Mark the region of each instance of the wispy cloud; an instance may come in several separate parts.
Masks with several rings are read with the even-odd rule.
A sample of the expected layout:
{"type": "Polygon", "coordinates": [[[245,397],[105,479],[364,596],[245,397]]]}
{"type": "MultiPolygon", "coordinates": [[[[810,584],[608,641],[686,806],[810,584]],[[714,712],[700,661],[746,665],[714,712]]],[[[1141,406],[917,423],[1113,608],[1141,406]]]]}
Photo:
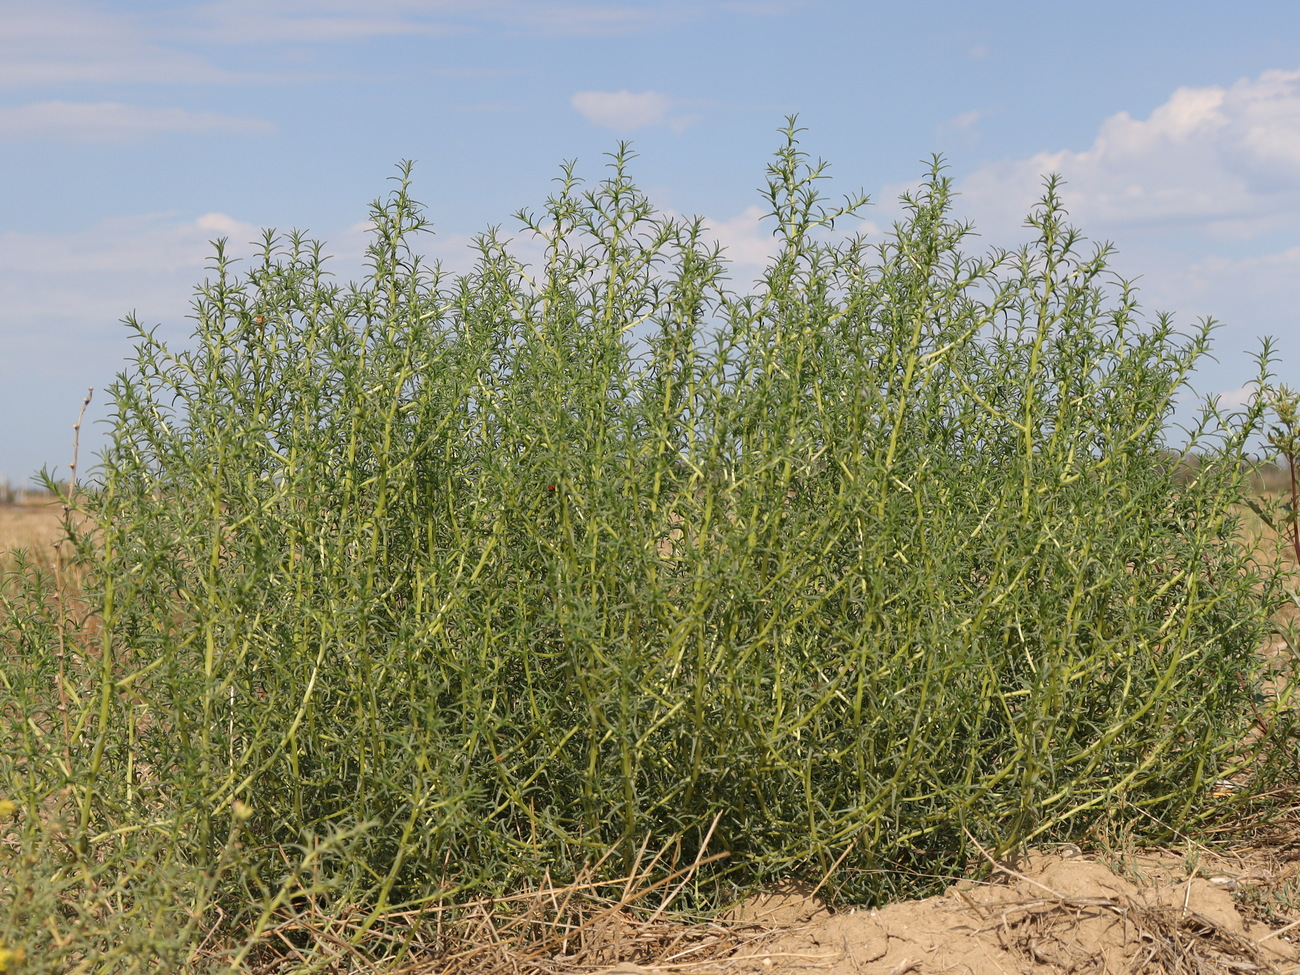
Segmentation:
{"type": "MultiPolygon", "coordinates": [[[[206,278],[214,256],[213,241],[224,238],[237,275],[262,246],[263,229],[257,224],[217,210],[193,216],[166,211],[110,218],[68,233],[0,231],[0,344],[5,346],[21,332],[47,336],[52,349],[43,361],[58,361],[52,347],[72,335],[107,339],[118,334],[113,325],[135,308],[146,323],[165,322],[172,330],[186,331],[185,318],[194,287],[206,278]]],[[[365,275],[364,257],[374,226],[367,220],[323,236],[327,271],[340,281],[359,280],[365,275]]],[[[441,234],[424,239],[421,250],[430,261],[444,261],[453,270],[468,271],[475,263],[469,235],[441,234]]]]}
{"type": "Polygon", "coordinates": [[[658,4],[650,7],[626,3],[551,3],[547,2],[523,3],[511,2],[492,4],[497,9],[493,19],[522,26],[550,35],[623,35],[647,29],[658,29],[694,17],[689,9],[679,4],[658,4]]]}
{"type": "Polygon", "coordinates": [[[1160,288],[1151,295],[1154,307],[1178,307],[1196,316],[1216,318],[1235,334],[1233,341],[1243,347],[1256,345],[1253,336],[1270,334],[1290,340],[1287,359],[1294,360],[1294,319],[1287,313],[1279,314],[1279,309],[1288,309],[1294,305],[1295,281],[1300,278],[1300,246],[1243,256],[1210,253],[1193,260],[1159,266],[1161,253],[1151,254],[1148,263],[1159,270],[1160,288]]]}
{"type": "Polygon", "coordinates": [[[669,115],[680,103],[657,91],[634,92],[623,89],[618,91],[579,91],[570,98],[571,106],[593,125],[625,134],[656,125],[667,124],[679,132],[699,117],[692,114],[669,115]]]}
{"type": "Polygon", "coordinates": [[[0,141],[50,140],[84,142],[126,142],[165,132],[251,134],[273,131],[273,126],[262,120],[242,118],[209,112],[192,112],[173,107],[154,108],[111,102],[95,103],[48,101],[19,106],[0,108],[0,141]]]}
{"type": "Polygon", "coordinates": [[[226,214],[213,212],[186,219],[171,211],[110,218],[69,234],[0,232],[0,265],[6,273],[47,274],[65,277],[86,273],[109,272],[113,273],[153,270],[166,273],[201,269],[212,253],[210,241],[218,237],[229,237],[244,254],[253,251],[250,242],[260,239],[259,227],[226,214]]]}
{"type": "Polygon", "coordinates": [[[651,91],[635,93],[625,89],[617,91],[579,91],[571,97],[571,105],[592,124],[618,131],[626,132],[663,123],[672,105],[671,99],[657,92],[651,91]]]}
{"type": "Polygon", "coordinates": [[[103,6],[68,0],[45,0],[37,5],[19,0],[0,0],[0,89],[88,83],[120,83],[187,84],[227,82],[238,76],[213,64],[206,56],[157,39],[157,28],[143,23],[141,19],[103,6]]]}
{"type": "Polygon", "coordinates": [[[972,109],[945,120],[936,127],[936,134],[941,142],[947,139],[952,139],[964,145],[975,145],[981,141],[981,133],[978,126],[988,115],[987,111],[979,109],[972,109]]]}
{"type": "Polygon", "coordinates": [[[460,3],[436,2],[394,2],[390,0],[283,0],[270,4],[257,0],[216,0],[196,6],[190,17],[180,23],[182,36],[215,43],[255,46],[288,42],[298,44],[347,42],[379,37],[410,35],[440,35],[463,30],[456,22],[456,16],[464,5],[460,3]]]}
{"type": "Polygon", "coordinates": [[[192,324],[186,320],[194,286],[203,280],[212,252],[210,239],[230,236],[232,253],[248,256],[254,249],[244,242],[258,239],[257,228],[227,215],[214,213],[186,219],[174,213],[156,213],[109,219],[67,234],[0,232],[0,341],[7,353],[0,365],[0,377],[11,390],[32,382],[33,370],[48,384],[72,382],[72,389],[105,385],[131,348],[118,322],[134,313],[145,327],[162,324],[161,337],[183,341],[192,324]]]}
{"type": "MultiPolygon", "coordinates": [[[[441,6],[458,7],[470,10],[476,20],[491,21],[551,36],[616,36],[648,31],[663,31],[706,18],[716,13],[749,17],[770,17],[790,14],[809,4],[811,0],[656,0],[649,2],[634,0],[442,0],[441,6]]],[[[415,5],[428,6],[430,0],[405,0],[415,5]]]]}
{"type": "Polygon", "coordinates": [[[811,5],[811,0],[724,0],[720,7],[725,10],[755,16],[786,16],[811,5]]]}
{"type": "Polygon", "coordinates": [[[0,0],[0,89],[95,83],[164,84],[230,84],[283,77],[284,71],[264,67],[252,71],[214,61],[223,49],[257,50],[292,44],[304,49],[387,37],[452,35],[457,33],[503,31],[549,37],[624,36],[646,31],[661,31],[721,12],[735,16],[766,16],[793,10],[801,1],[736,3],[723,0],[661,0],[652,4],[630,0],[276,0],[219,0],[166,7],[147,12],[85,0],[0,0]]]}
{"type": "Polygon", "coordinates": [[[281,0],[270,7],[262,0],[214,0],[196,8],[194,21],[209,30],[211,39],[229,43],[258,43],[266,41],[327,42],[406,34],[442,34],[499,27],[549,36],[624,35],[646,29],[656,29],[700,17],[713,3],[678,0],[650,4],[612,0],[379,0],[281,0]]]}

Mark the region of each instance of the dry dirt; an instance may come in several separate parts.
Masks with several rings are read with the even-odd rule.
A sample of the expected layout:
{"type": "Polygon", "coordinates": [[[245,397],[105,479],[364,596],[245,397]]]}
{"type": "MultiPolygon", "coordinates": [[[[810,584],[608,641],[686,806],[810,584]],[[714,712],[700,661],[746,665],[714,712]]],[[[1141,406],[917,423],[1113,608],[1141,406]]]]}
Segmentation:
{"type": "Polygon", "coordinates": [[[606,975],[649,975],[662,972],[819,973],[826,975],[1065,975],[1069,973],[1287,973],[1300,971],[1300,955],[1290,937],[1300,933],[1300,920],[1266,925],[1242,906],[1271,888],[1290,883],[1299,866],[1269,856],[1205,865],[1191,872],[1184,861],[1167,856],[1128,861],[1129,878],[1072,850],[1029,858],[1018,870],[1002,866],[985,882],[958,882],[941,896],[879,908],[830,912],[818,901],[796,890],[771,894],[751,902],[731,934],[739,946],[722,957],[700,958],[704,944],[686,937],[659,959],[604,967],[606,975]]]}

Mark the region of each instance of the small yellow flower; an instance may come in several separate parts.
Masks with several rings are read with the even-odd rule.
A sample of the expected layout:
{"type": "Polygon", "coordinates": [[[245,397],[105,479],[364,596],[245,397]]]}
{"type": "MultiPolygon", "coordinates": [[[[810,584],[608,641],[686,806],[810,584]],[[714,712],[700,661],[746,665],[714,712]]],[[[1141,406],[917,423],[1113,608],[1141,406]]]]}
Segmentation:
{"type": "Polygon", "coordinates": [[[8,799],[0,799],[0,818],[8,818],[14,815],[18,812],[19,808],[18,804],[12,800],[8,799]]]}
{"type": "Polygon", "coordinates": [[[235,817],[241,821],[245,821],[253,815],[253,810],[251,806],[239,800],[235,800],[232,805],[232,810],[235,817]]]}
{"type": "Polygon", "coordinates": [[[11,949],[0,946],[0,973],[6,972],[11,964],[16,965],[22,964],[25,959],[25,950],[22,948],[17,948],[11,949]]]}

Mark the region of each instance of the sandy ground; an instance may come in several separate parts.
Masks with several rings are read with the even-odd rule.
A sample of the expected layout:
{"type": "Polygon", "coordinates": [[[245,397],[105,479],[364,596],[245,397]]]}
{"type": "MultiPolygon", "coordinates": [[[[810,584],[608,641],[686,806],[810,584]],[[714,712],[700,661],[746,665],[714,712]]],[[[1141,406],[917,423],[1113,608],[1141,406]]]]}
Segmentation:
{"type": "MultiPolygon", "coordinates": [[[[1019,869],[1001,868],[988,881],[955,883],[942,897],[835,913],[795,890],[753,900],[742,920],[753,925],[754,937],[726,957],[700,961],[687,943],[663,959],[607,966],[606,975],[646,975],[659,972],[822,973],[829,975],[1054,975],[1093,973],[1287,973],[1300,971],[1300,954],[1290,939],[1299,929],[1253,921],[1242,907],[1242,893],[1287,883],[1300,865],[1266,857],[1253,866],[1248,859],[1189,872],[1186,863],[1168,856],[1130,860],[1130,878],[1072,850],[1028,859],[1019,869]]],[[[743,923],[731,933],[745,943],[743,923]]]]}

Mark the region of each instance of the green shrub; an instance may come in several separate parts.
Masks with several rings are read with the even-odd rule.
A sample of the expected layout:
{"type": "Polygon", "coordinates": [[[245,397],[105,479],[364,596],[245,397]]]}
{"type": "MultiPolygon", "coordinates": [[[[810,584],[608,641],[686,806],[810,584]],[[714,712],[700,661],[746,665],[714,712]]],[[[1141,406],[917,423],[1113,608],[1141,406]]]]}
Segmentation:
{"type": "MultiPolygon", "coordinates": [[[[1210,408],[1184,448],[1204,461],[1187,478],[1164,441],[1174,401],[1209,342],[1210,325],[1181,337],[1164,316],[1152,321],[1064,219],[1054,180],[1030,219],[1037,240],[1022,251],[971,257],[938,161],[882,242],[832,235],[865,201],[828,209],[792,126],[768,173],[777,254],[749,294],[728,290],[725,260],[697,224],[660,216],[630,181],[626,149],[591,189],[567,169],[541,215],[518,214],[545,249],[536,267],[523,266],[494,232],[480,238],[474,271],[450,276],[416,254],[426,223],[404,169],[390,198],[375,205],[366,279],[344,287],[330,280],[317,243],[267,232],[260,255],[241,276],[221,246],[195,302],[193,343],[177,350],[135,323],[136,355],[112,388],[112,434],[84,503],[96,527],[82,545],[94,626],[60,653],[68,628],[40,595],[9,598],[3,707],[17,720],[3,785],[24,804],[24,850],[66,834],[57,873],[82,902],[120,905],[115,928],[152,924],[182,947],[218,918],[248,945],[294,904],[354,919],[353,940],[398,906],[448,904],[591,875],[607,880],[636,874],[660,850],[647,883],[706,857],[683,901],[706,907],[755,882],[798,876],[843,901],[930,893],[969,865],[976,842],[995,855],[1117,827],[1153,837],[1204,814],[1212,783],[1245,762],[1262,680],[1259,652],[1277,590],[1234,539],[1234,507],[1247,485],[1246,446],[1264,425],[1263,397],[1231,417],[1210,408]],[[66,688],[67,740],[47,688],[66,688]]],[[[44,929],[36,907],[10,911],[8,940],[44,929]]]]}

